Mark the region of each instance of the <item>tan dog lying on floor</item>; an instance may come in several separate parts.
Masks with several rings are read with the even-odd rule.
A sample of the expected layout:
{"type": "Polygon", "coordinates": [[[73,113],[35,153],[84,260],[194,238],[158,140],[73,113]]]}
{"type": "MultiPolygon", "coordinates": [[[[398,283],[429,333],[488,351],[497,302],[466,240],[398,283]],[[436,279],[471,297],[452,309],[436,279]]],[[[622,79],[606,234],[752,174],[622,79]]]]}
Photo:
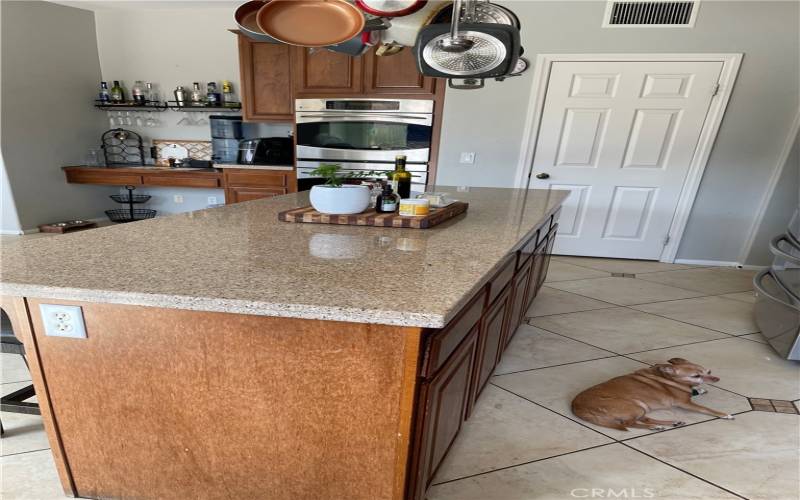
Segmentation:
{"type": "Polygon", "coordinates": [[[651,411],[676,407],[728,419],[734,419],[731,415],[696,404],[690,399],[693,394],[704,394],[707,390],[694,388],[704,382],[717,382],[720,378],[710,375],[710,370],[681,358],[668,359],[668,364],[660,364],[609,380],[585,390],[576,396],[572,402],[572,412],[582,419],[597,425],[622,430],[630,428],[639,428],[658,430],[682,425],[686,422],[651,419],[645,415],[651,411]]]}

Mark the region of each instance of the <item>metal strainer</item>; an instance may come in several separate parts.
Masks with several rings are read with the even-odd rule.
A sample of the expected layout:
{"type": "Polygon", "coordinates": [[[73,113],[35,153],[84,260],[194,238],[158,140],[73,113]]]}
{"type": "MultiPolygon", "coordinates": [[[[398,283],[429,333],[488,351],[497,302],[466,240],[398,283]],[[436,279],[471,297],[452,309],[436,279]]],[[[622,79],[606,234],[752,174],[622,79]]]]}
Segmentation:
{"type": "Polygon", "coordinates": [[[444,50],[440,42],[451,38],[451,34],[447,33],[437,36],[425,45],[422,56],[425,62],[433,69],[442,73],[460,76],[470,76],[489,72],[496,68],[505,60],[507,53],[506,45],[499,39],[489,34],[477,31],[461,31],[458,36],[471,42],[471,48],[461,52],[455,52],[444,50]]]}

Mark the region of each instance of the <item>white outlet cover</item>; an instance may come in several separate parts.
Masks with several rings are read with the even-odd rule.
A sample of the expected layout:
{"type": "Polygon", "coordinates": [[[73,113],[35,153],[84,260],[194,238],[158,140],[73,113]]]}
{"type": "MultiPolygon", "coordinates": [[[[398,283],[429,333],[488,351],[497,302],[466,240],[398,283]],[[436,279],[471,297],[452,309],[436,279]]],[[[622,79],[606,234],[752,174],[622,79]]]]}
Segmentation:
{"type": "Polygon", "coordinates": [[[45,330],[47,336],[75,338],[86,338],[87,336],[81,307],[77,306],[58,305],[48,304],[40,304],[40,310],[45,330]]]}
{"type": "Polygon", "coordinates": [[[462,152],[460,155],[460,163],[465,164],[474,164],[476,155],[475,152],[462,152]]]}
{"type": "Polygon", "coordinates": [[[208,197],[208,204],[212,205],[217,204],[217,197],[213,196],[209,196],[211,197],[208,197]]]}
{"type": "Polygon", "coordinates": [[[184,199],[182,195],[174,195],[174,203],[175,203],[179,204],[184,202],[184,199]]]}

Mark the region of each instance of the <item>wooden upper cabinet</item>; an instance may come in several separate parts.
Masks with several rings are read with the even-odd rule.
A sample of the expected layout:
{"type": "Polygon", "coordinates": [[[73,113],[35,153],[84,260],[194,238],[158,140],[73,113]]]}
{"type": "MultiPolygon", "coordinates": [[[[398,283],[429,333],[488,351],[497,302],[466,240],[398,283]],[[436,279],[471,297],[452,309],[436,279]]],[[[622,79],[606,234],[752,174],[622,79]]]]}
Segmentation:
{"type": "Polygon", "coordinates": [[[284,44],[256,42],[242,35],[238,35],[239,47],[241,82],[241,92],[243,104],[243,118],[247,121],[289,121],[293,120],[292,75],[291,68],[290,47],[284,44]]]}
{"type": "Polygon", "coordinates": [[[333,95],[340,94],[362,94],[362,59],[323,49],[312,49],[301,47],[291,47],[294,71],[294,89],[296,97],[333,95]]]}
{"type": "Polygon", "coordinates": [[[413,47],[407,47],[398,53],[390,56],[375,56],[375,50],[371,50],[363,56],[364,72],[364,94],[418,94],[422,96],[433,96],[436,91],[436,79],[423,76],[418,70],[413,47]]]}

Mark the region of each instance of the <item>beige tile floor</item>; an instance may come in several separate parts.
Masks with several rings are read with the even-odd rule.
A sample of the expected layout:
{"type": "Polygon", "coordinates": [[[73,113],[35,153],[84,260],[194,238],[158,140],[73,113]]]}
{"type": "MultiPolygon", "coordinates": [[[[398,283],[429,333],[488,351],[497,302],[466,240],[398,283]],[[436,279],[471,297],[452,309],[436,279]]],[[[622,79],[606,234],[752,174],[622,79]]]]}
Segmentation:
{"type": "Polygon", "coordinates": [[[521,326],[472,415],[438,472],[428,496],[429,500],[503,500],[605,498],[710,499],[733,498],[800,500],[800,416],[753,411],[747,397],[800,400],[800,364],[782,360],[764,342],[753,320],[752,271],[609,259],[554,257],[545,287],[528,312],[527,325],[521,326]],[[591,385],[672,357],[683,357],[709,367],[722,379],[699,398],[699,403],[736,415],[732,421],[679,410],[652,412],[652,417],[685,421],[688,425],[664,431],[616,431],[585,423],[570,413],[571,398],[591,385]],[[591,434],[576,433],[576,425],[590,430],[591,434]],[[636,277],[616,277],[611,274],[632,274],[636,277]]]}
{"type": "MultiPolygon", "coordinates": [[[[553,257],[547,284],[527,315],[527,325],[522,326],[439,471],[428,494],[428,500],[509,500],[594,498],[739,499],[800,500],[800,416],[753,411],[746,397],[800,400],[800,364],[782,360],[765,344],[752,320],[753,296],[749,284],[752,273],[738,270],[607,259],[553,257]],[[654,412],[652,417],[687,421],[686,426],[664,431],[617,431],[586,424],[571,414],[568,406],[575,393],[607,379],[678,355],[704,365],[722,378],[700,397],[701,403],[736,415],[732,421],[677,410],[654,412]],[[612,273],[635,274],[634,278],[612,277],[612,273]]],[[[2,414],[7,433],[2,442],[0,499],[47,499],[63,498],[41,423],[34,417],[2,414]]],[[[2,354],[2,380],[4,393],[20,387],[30,377],[18,357],[2,354]]]]}

